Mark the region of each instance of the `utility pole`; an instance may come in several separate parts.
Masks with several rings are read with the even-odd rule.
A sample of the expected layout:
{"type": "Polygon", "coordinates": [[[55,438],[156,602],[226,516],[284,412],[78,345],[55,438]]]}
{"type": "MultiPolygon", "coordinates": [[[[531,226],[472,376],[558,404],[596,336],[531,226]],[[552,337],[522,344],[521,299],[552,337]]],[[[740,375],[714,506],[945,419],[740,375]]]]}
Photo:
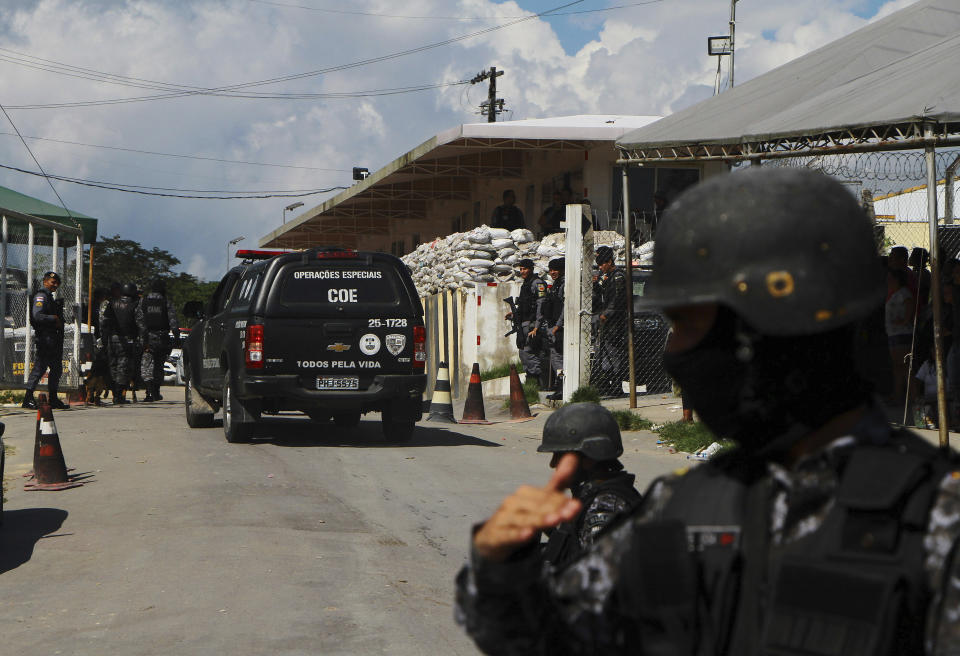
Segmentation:
{"type": "Polygon", "coordinates": [[[730,42],[730,60],[729,83],[730,88],[734,88],[734,71],[735,49],[735,31],[736,17],[735,19],[736,4],[738,0],[731,0],[731,9],[729,26],[730,42]]]}
{"type": "Polygon", "coordinates": [[[496,78],[500,76],[504,75],[504,71],[498,71],[496,67],[492,67],[487,71],[483,71],[470,80],[470,84],[476,84],[489,79],[489,85],[488,100],[480,104],[481,114],[486,114],[489,123],[496,123],[496,115],[504,111],[504,100],[497,98],[496,78]]]}

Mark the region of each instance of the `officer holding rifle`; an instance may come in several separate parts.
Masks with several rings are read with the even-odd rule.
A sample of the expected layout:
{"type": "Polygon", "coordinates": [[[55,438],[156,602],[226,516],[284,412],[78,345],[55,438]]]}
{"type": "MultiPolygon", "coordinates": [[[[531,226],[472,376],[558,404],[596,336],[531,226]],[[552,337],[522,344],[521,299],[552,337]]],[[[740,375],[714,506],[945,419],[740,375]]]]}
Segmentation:
{"type": "Polygon", "coordinates": [[[523,281],[515,310],[507,313],[506,318],[519,324],[517,343],[520,359],[526,373],[526,381],[539,380],[542,373],[543,347],[543,336],[540,331],[543,320],[543,305],[548,293],[546,283],[535,274],[533,260],[525,258],[518,262],[519,273],[523,281]]]}

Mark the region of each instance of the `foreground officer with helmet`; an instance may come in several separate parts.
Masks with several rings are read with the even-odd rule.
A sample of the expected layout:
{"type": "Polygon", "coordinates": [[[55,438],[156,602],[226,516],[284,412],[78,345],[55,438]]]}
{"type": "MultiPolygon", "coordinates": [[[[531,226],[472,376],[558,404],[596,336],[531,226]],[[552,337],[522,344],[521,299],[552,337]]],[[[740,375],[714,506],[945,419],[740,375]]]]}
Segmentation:
{"type": "Polygon", "coordinates": [[[53,294],[60,286],[60,277],[55,271],[47,271],[43,277],[43,289],[34,294],[30,316],[30,322],[36,333],[36,358],[27,383],[24,398],[20,407],[32,409],[37,408],[34,398],[34,392],[42,377],[49,367],[48,388],[51,407],[55,409],[68,409],[67,405],[60,401],[57,395],[62,368],[64,329],[64,316],[62,303],[56,300],[53,294]]]}
{"type": "Polygon", "coordinates": [[[642,499],[634,486],[635,476],[624,471],[622,463],[618,459],[623,452],[620,430],[616,420],[608,410],[596,403],[576,403],[566,405],[552,414],[545,423],[542,442],[536,451],[553,454],[549,466],[554,469],[565,454],[575,454],[578,464],[570,484],[571,494],[581,503],[581,510],[576,517],[549,531],[549,539],[542,552],[543,560],[560,569],[574,560],[593,543],[595,537],[620,514],[630,510],[642,499]]]}
{"type": "Polygon", "coordinates": [[[149,402],[162,400],[160,393],[160,385],[163,379],[163,371],[164,363],[170,352],[170,333],[173,333],[175,343],[179,348],[180,342],[179,328],[175,311],[172,304],[166,297],[166,283],[161,279],[156,279],[151,286],[151,292],[142,298],[136,310],[136,319],[143,351],[141,363],[141,371],[146,391],[145,402],[149,402]]]}
{"type": "Polygon", "coordinates": [[[876,256],[872,228],[853,196],[835,181],[806,170],[764,169],[715,178],[679,196],[661,224],[647,303],[662,308],[674,325],[664,363],[704,422],[717,434],[734,439],[739,446],[688,472],[655,480],[635,513],[603,534],[584,556],[556,574],[542,571],[531,538],[539,531],[575,517],[580,504],[564,494],[576,465],[566,456],[545,488],[520,487],[473,536],[471,564],[458,576],[457,617],[481,648],[490,653],[586,653],[778,655],[960,654],[960,559],[955,557],[960,529],[960,474],[953,454],[941,451],[906,430],[891,428],[854,365],[853,343],[857,323],[884,301],[883,271],[876,256]]]}

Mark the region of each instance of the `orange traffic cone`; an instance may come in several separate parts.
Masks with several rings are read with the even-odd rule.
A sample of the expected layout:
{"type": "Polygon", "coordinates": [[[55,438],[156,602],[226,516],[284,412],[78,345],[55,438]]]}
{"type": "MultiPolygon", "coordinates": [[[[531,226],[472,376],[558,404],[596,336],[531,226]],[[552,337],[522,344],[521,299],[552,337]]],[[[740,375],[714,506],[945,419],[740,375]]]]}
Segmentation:
{"type": "Polygon", "coordinates": [[[25,484],[24,490],[61,490],[80,486],[84,483],[69,475],[66,466],[53,416],[53,412],[46,395],[39,395],[35,442],[33,479],[25,484]]]}
{"type": "Polygon", "coordinates": [[[475,423],[484,424],[488,423],[485,417],[485,413],[482,388],[478,363],[474,363],[470,377],[468,390],[462,418],[460,423],[464,424],[475,423]]]}
{"type": "Polygon", "coordinates": [[[445,362],[440,362],[438,366],[438,371],[433,394],[430,406],[430,413],[427,420],[431,421],[456,424],[453,412],[451,390],[447,365],[445,362]]]}
{"type": "Polygon", "coordinates": [[[512,419],[527,419],[532,417],[517,370],[515,365],[510,364],[510,403],[512,419]]]}

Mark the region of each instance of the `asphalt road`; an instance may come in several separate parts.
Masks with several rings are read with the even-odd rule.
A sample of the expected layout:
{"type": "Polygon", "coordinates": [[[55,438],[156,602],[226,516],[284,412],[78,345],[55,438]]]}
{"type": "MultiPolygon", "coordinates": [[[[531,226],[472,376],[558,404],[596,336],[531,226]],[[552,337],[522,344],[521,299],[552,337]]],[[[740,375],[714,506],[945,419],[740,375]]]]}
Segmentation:
{"type": "MultiPolygon", "coordinates": [[[[545,482],[548,457],[535,451],[547,410],[530,422],[484,426],[449,426],[423,422],[409,445],[384,446],[377,415],[368,415],[357,430],[347,432],[291,414],[268,419],[252,444],[228,445],[220,428],[190,430],[183,419],[182,390],[166,387],[164,403],[58,411],[55,418],[68,465],[89,478],[85,487],[59,492],[24,491],[22,474],[31,468],[35,428],[34,413],[14,412],[6,417],[5,441],[16,450],[7,460],[7,501],[0,536],[0,638],[3,653],[102,654],[476,654],[452,619],[453,576],[465,560],[470,525],[488,515],[517,484],[545,482]]],[[[682,456],[657,449],[652,433],[625,433],[624,461],[642,489],[652,477],[690,463],[682,456]]],[[[488,404],[488,419],[498,412],[488,404]]]]}

